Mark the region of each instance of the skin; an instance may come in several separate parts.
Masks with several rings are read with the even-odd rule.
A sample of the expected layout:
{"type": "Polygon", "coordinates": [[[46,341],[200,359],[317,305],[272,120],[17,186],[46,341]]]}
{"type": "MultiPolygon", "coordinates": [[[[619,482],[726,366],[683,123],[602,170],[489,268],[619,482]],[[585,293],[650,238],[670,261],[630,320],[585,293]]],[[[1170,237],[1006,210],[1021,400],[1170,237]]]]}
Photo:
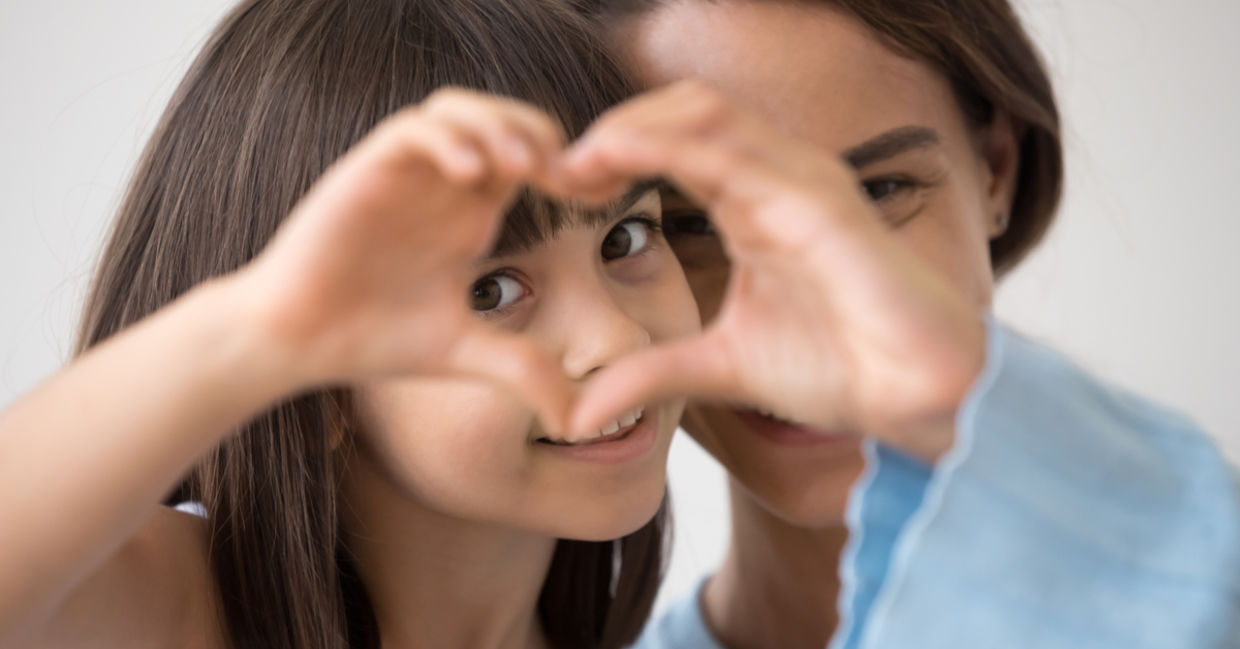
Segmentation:
{"type": "Polygon", "coordinates": [[[557,537],[610,540],[648,522],[662,499],[667,448],[684,402],[654,401],[645,413],[653,431],[649,447],[622,462],[587,465],[538,440],[558,434],[575,385],[623,354],[698,331],[699,320],[688,285],[666,241],[631,217],[659,218],[659,195],[650,192],[613,205],[600,217],[572,211],[570,225],[539,247],[487,258],[506,207],[522,183],[540,184],[564,143],[548,116],[516,102],[446,90],[386,120],[316,183],[259,258],[232,275],[212,280],[92,350],[0,414],[0,511],[6,529],[21,530],[0,553],[0,645],[7,647],[226,646],[207,556],[205,521],[157,505],[194,461],[247,419],[282,398],[324,385],[356,385],[362,425],[336,444],[347,469],[340,491],[345,528],[375,606],[385,646],[544,647],[535,605],[557,537]],[[462,299],[502,269],[506,276],[500,303],[462,299]],[[629,244],[616,246],[615,231],[624,230],[629,244]]]}
{"type": "Polygon", "coordinates": [[[697,394],[686,414],[685,428],[729,470],[733,533],[725,561],[705,589],[701,604],[709,625],[723,646],[736,648],[825,647],[835,626],[839,555],[847,535],[842,519],[848,491],[864,467],[859,441],[869,435],[931,462],[952,445],[954,413],[985,359],[980,313],[992,302],[993,278],[986,247],[1011,203],[1018,155],[1014,128],[1003,114],[982,128],[967,124],[946,80],[927,65],[898,56],[853,19],[824,5],[799,3],[689,0],[670,4],[616,26],[610,39],[642,83],[651,88],[694,77],[665,91],[669,100],[608,115],[577,149],[576,180],[606,195],[627,174],[666,172],[682,190],[665,201],[669,233],[709,327],[701,339],[640,354],[599,377],[609,387],[584,394],[576,422],[584,424],[627,401],[660,393],[697,394]],[[860,155],[878,137],[911,129],[934,134],[883,156],[860,155]],[[754,284],[798,307],[800,322],[820,323],[815,331],[770,314],[788,306],[737,287],[754,284]],[[799,432],[768,418],[741,420],[754,406],[803,423],[799,432]],[[681,153],[655,144],[657,133],[699,133],[699,137],[680,136],[681,153]],[[919,380],[875,381],[887,361],[919,380]],[[832,164],[805,150],[806,144],[854,164],[832,164]],[[720,232],[703,235],[703,206],[720,232]],[[771,428],[787,433],[780,442],[756,433],[771,428]],[[659,373],[680,378],[661,382],[641,377],[659,373]],[[780,340],[796,351],[781,355],[780,340]],[[779,218],[777,228],[760,217],[779,218]]]}

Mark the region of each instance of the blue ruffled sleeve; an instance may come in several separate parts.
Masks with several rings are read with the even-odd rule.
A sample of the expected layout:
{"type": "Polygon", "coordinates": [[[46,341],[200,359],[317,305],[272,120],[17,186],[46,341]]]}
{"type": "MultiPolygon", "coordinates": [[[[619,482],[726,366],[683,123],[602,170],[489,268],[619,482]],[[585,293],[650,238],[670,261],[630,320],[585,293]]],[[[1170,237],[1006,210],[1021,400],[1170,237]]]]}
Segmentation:
{"type": "Polygon", "coordinates": [[[956,445],[933,469],[885,447],[870,445],[867,471],[851,495],[848,518],[852,536],[842,561],[841,623],[831,649],[1058,649],[1240,648],[1240,481],[1211,441],[1188,419],[1095,380],[1060,355],[990,321],[986,367],[958,414],[956,445]]]}

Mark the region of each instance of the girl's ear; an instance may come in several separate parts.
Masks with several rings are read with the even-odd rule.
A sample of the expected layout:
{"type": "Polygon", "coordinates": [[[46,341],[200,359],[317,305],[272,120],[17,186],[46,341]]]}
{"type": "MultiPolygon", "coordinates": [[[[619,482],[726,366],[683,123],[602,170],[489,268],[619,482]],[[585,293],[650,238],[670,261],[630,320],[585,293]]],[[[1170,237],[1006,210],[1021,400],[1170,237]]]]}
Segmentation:
{"type": "Polygon", "coordinates": [[[983,188],[986,192],[985,201],[986,213],[994,216],[988,235],[992,240],[1002,236],[1007,226],[1007,216],[1011,211],[1016,189],[1020,160],[1020,143],[1026,128],[1023,124],[1016,122],[1007,111],[996,109],[990,123],[980,130],[978,142],[983,183],[983,188]]]}

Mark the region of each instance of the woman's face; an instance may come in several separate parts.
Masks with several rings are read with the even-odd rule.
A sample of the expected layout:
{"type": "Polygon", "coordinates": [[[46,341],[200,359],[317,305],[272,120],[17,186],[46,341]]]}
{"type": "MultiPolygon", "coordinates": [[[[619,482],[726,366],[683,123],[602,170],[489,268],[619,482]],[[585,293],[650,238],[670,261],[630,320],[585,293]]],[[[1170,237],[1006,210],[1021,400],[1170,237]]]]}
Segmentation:
{"type": "MultiPolygon", "coordinates": [[[[619,25],[609,36],[644,85],[651,87],[686,78],[701,78],[795,136],[848,159],[881,213],[902,243],[980,305],[991,302],[992,282],[987,243],[996,232],[996,217],[1010,206],[1015,144],[1005,120],[993,128],[969,128],[947,82],[927,65],[899,56],[879,42],[866,27],[828,6],[802,3],[691,0],[672,3],[619,25]]],[[[805,527],[837,526],[843,517],[848,489],[865,466],[857,443],[808,435],[761,435],[770,420],[722,407],[690,404],[683,424],[693,437],[726,466],[736,481],[776,516],[805,527]]],[[[698,211],[679,196],[665,196],[665,231],[684,267],[705,324],[717,313],[730,272],[718,241],[698,211]]]]}
{"type": "MultiPolygon", "coordinates": [[[[604,541],[631,533],[650,520],[663,498],[668,447],[685,403],[647,403],[639,418],[623,418],[592,443],[567,446],[551,442],[528,406],[490,385],[462,380],[425,379],[396,381],[366,386],[358,396],[362,432],[350,471],[371,474],[359,483],[407,496],[411,503],[455,518],[502,525],[563,538],[604,541]]],[[[661,207],[657,190],[629,198],[599,218],[579,217],[544,243],[525,249],[501,250],[478,267],[470,301],[479,318],[533,340],[560,361],[569,378],[580,381],[618,357],[651,344],[695,333],[700,329],[699,316],[681,268],[659,230],[661,207]]]]}

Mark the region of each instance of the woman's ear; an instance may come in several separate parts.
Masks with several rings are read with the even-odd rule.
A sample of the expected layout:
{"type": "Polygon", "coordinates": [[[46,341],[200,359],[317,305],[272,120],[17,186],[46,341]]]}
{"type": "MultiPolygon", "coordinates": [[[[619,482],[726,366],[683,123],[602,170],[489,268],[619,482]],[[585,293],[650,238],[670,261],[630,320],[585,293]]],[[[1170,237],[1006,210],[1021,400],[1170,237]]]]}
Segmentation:
{"type": "Polygon", "coordinates": [[[352,406],[353,396],[349,391],[333,394],[329,399],[330,409],[327,415],[327,430],[329,451],[334,454],[348,441],[352,433],[355,419],[352,406]]]}
{"type": "Polygon", "coordinates": [[[979,131],[979,146],[980,162],[982,166],[987,214],[993,215],[988,235],[992,240],[1002,236],[1007,228],[1015,195],[1020,163],[1020,145],[1025,127],[1013,119],[1008,112],[996,109],[990,122],[979,131]]]}

